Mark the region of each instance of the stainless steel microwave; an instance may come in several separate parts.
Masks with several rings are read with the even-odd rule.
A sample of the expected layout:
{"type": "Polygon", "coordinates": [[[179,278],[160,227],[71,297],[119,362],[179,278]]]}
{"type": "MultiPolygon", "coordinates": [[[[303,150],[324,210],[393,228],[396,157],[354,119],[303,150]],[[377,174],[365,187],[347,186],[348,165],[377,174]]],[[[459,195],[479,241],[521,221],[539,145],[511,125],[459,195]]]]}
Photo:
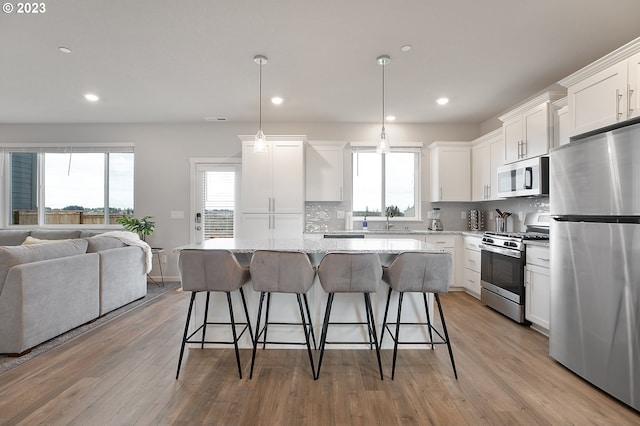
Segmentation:
{"type": "Polygon", "coordinates": [[[498,186],[497,195],[501,198],[532,196],[549,195],[549,157],[538,157],[530,159],[516,162],[499,167],[497,171],[497,182],[498,186]]]}

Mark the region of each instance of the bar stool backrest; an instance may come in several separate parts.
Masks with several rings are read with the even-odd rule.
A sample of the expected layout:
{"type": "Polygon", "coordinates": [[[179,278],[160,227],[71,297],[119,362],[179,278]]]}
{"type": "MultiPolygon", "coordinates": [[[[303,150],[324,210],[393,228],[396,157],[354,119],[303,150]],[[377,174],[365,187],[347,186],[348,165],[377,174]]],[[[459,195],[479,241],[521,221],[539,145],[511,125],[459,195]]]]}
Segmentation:
{"type": "Polygon", "coordinates": [[[420,292],[443,293],[449,292],[448,291],[452,273],[452,259],[450,253],[404,252],[395,257],[391,264],[384,269],[383,280],[389,284],[393,289],[399,292],[420,292]]]}
{"type": "Polygon", "coordinates": [[[294,293],[303,294],[305,293],[312,287],[315,276],[315,270],[307,254],[302,252],[295,252],[263,250],[256,250],[253,255],[250,264],[250,270],[253,290],[263,292],[294,293]]]}
{"type": "Polygon", "coordinates": [[[250,279],[249,268],[241,266],[232,252],[228,250],[217,250],[187,249],[180,252],[178,265],[182,284],[183,291],[236,291],[250,279]]]}
{"type": "Polygon", "coordinates": [[[370,293],[375,292],[382,276],[382,268],[379,255],[375,253],[346,253],[332,252],[326,254],[321,261],[318,267],[318,273],[322,287],[328,293],[370,293]]]}

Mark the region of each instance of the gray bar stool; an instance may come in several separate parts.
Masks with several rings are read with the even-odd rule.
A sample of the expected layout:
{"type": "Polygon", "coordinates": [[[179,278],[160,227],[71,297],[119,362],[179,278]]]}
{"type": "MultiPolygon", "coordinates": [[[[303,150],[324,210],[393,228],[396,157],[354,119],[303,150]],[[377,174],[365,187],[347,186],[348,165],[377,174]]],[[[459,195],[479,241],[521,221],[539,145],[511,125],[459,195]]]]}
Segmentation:
{"type": "Polygon", "coordinates": [[[250,264],[250,271],[253,289],[260,292],[260,298],[254,336],[250,378],[252,378],[258,342],[263,343],[263,350],[267,344],[306,344],[313,376],[315,377],[315,371],[310,341],[310,335],[313,340],[314,349],[316,346],[315,337],[306,294],[313,284],[315,277],[315,270],[307,254],[302,252],[296,252],[261,250],[256,250],[253,255],[250,264]],[[287,293],[296,294],[302,323],[269,322],[269,315],[271,293],[287,293]],[[305,342],[268,341],[267,336],[268,325],[292,325],[294,324],[302,325],[305,337],[305,342]],[[260,329],[261,318],[265,295],[267,295],[267,302],[264,328],[260,329]]]}
{"type": "Polygon", "coordinates": [[[452,271],[452,261],[450,253],[405,252],[397,255],[389,266],[383,268],[383,280],[390,286],[385,309],[381,341],[384,337],[386,328],[394,341],[392,380],[395,374],[398,344],[415,344],[419,343],[431,345],[432,350],[435,344],[447,344],[448,350],[455,377],[457,380],[457,373],[439,294],[448,292],[452,271]],[[426,323],[401,323],[401,312],[403,300],[403,295],[407,292],[422,293],[427,318],[426,323]],[[407,325],[427,325],[430,341],[424,342],[402,342],[399,338],[400,324],[407,325]],[[430,321],[427,297],[427,293],[433,293],[438,307],[444,336],[434,326],[430,321]],[[387,323],[387,317],[392,290],[399,292],[397,316],[397,323],[387,323]],[[395,336],[387,326],[395,324],[395,336]],[[439,337],[440,341],[434,341],[433,332],[439,337]]]}
{"type": "Polygon", "coordinates": [[[378,341],[370,294],[375,292],[382,276],[382,268],[379,255],[374,253],[333,253],[325,254],[318,267],[318,273],[321,285],[328,295],[320,342],[320,355],[317,368],[316,380],[319,376],[326,344],[355,343],[365,343],[375,347],[381,380],[383,380],[383,375],[378,341]],[[362,293],[364,297],[367,322],[330,322],[330,315],[335,293],[362,293]],[[329,324],[342,325],[367,325],[369,342],[326,342],[327,332],[329,324]]]}
{"type": "Polygon", "coordinates": [[[234,344],[239,377],[242,378],[241,365],[238,346],[238,341],[248,328],[252,341],[253,336],[245,297],[242,286],[250,280],[249,268],[241,266],[233,253],[227,250],[210,250],[188,249],[180,252],[178,265],[183,290],[192,292],[184,331],[176,376],[178,379],[186,343],[200,343],[202,349],[205,343],[228,344],[234,344]],[[210,292],[224,292],[227,297],[230,318],[230,322],[208,322],[208,316],[210,292]],[[203,323],[190,334],[188,334],[189,325],[196,294],[196,292],[207,292],[203,323]],[[233,341],[206,341],[206,334],[207,325],[231,325],[233,341]],[[236,290],[240,292],[247,322],[239,323],[235,322],[231,297],[231,293],[236,290]],[[245,326],[238,336],[236,329],[237,325],[245,326]],[[200,340],[192,338],[202,330],[202,335],[200,340]]]}

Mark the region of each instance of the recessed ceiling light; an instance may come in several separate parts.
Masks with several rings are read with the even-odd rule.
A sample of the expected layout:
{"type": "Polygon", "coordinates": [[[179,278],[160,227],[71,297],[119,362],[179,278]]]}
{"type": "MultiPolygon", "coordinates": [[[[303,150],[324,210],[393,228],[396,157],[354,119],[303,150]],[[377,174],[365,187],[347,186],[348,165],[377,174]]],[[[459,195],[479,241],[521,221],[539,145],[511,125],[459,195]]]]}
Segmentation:
{"type": "Polygon", "coordinates": [[[394,121],[396,120],[396,116],[394,115],[389,115],[387,116],[386,117],[386,121],[390,121],[388,122],[394,121]]]}
{"type": "Polygon", "coordinates": [[[211,116],[209,117],[204,117],[205,120],[211,122],[223,121],[227,121],[227,119],[226,117],[218,116],[211,116]]]}
{"type": "Polygon", "coordinates": [[[271,98],[271,102],[275,105],[279,105],[283,103],[283,98],[281,97],[276,96],[271,98]]]}
{"type": "Polygon", "coordinates": [[[404,45],[401,47],[401,51],[403,52],[407,52],[411,50],[412,48],[412,46],[407,44],[408,45],[404,45]]]}
{"type": "Polygon", "coordinates": [[[440,97],[442,98],[439,98],[435,101],[440,105],[444,105],[448,104],[449,100],[449,99],[445,97],[440,97]]]}
{"type": "Polygon", "coordinates": [[[97,95],[90,93],[84,95],[85,99],[91,102],[95,102],[99,100],[99,98],[97,95]]]}
{"type": "Polygon", "coordinates": [[[61,46],[58,48],[60,52],[66,53],[68,54],[72,53],[72,50],[70,48],[62,46],[61,46]]]}

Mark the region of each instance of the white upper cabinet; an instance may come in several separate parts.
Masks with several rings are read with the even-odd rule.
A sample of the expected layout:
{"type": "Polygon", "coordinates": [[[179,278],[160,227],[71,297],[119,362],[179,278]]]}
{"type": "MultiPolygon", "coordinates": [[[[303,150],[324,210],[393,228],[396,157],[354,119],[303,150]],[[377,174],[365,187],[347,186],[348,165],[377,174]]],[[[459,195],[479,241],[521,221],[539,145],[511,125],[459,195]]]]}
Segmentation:
{"type": "Polygon", "coordinates": [[[268,148],[267,153],[253,153],[253,141],[244,141],[242,149],[242,203],[241,212],[246,213],[297,213],[302,214],[304,210],[304,159],[303,140],[273,140],[267,142],[268,148]]]}
{"type": "Polygon", "coordinates": [[[640,86],[639,70],[640,66],[640,37],[560,81],[559,84],[568,88],[569,136],[573,136],[625,121],[640,116],[640,97],[638,93],[640,86]]]}
{"type": "Polygon", "coordinates": [[[345,142],[330,142],[310,141],[307,145],[305,152],[306,191],[305,192],[306,201],[343,201],[343,180],[344,150],[345,142]]]}
{"type": "Polygon", "coordinates": [[[568,102],[568,98],[566,97],[554,102],[556,110],[554,129],[555,133],[554,138],[554,147],[558,147],[569,143],[569,125],[568,102]]]}
{"type": "Polygon", "coordinates": [[[434,202],[441,201],[470,201],[471,193],[471,159],[470,144],[467,142],[434,142],[429,147],[430,152],[431,178],[431,194],[430,201],[434,202]]]}
{"type": "Polygon", "coordinates": [[[498,129],[473,141],[471,154],[472,162],[472,176],[471,187],[472,201],[480,201],[497,199],[497,168],[504,164],[504,148],[503,129],[498,129]]]}
{"type": "Polygon", "coordinates": [[[555,110],[550,103],[566,95],[559,92],[546,92],[504,115],[499,117],[503,124],[505,151],[505,164],[546,154],[553,145],[554,131],[553,127],[555,110]]]}

